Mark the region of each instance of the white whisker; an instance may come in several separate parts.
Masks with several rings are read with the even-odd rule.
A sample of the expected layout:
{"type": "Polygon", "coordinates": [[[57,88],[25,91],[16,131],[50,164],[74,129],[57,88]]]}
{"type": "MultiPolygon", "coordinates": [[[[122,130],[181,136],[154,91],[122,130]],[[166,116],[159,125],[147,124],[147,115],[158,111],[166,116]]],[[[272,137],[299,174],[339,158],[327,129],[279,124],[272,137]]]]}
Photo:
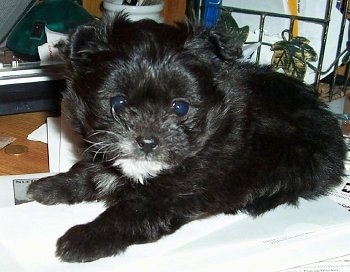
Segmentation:
{"type": "Polygon", "coordinates": [[[108,158],[104,161],[109,162],[114,161],[119,158],[120,158],[121,154],[120,153],[120,148],[114,145],[110,145],[106,151],[106,153],[113,154],[115,155],[110,158],[108,158]]]}
{"type": "Polygon", "coordinates": [[[99,154],[103,154],[103,157],[102,157],[104,160],[104,156],[105,152],[104,151],[100,151],[106,148],[106,146],[107,146],[109,145],[105,144],[103,145],[96,151],[94,151],[95,155],[94,154],[93,160],[95,160],[96,156],[99,154]]]}
{"type": "MultiPolygon", "coordinates": [[[[90,142],[93,144],[91,145],[87,148],[84,150],[83,154],[89,151],[91,150],[89,149],[92,149],[99,145],[104,144],[103,142],[97,142],[99,143],[90,142]]],[[[92,150],[92,152],[97,152],[93,150],[92,150]]]]}
{"type": "Polygon", "coordinates": [[[120,149],[114,142],[109,143],[101,140],[102,139],[108,135],[114,136],[117,140],[118,136],[115,132],[106,130],[95,130],[90,134],[85,137],[84,140],[89,145],[83,152],[83,154],[88,152],[93,154],[93,161],[97,160],[97,156],[102,155],[102,160],[107,162],[111,161],[115,161],[118,157],[120,157],[119,153],[120,149]]]}
{"type": "Polygon", "coordinates": [[[111,131],[105,130],[95,130],[92,134],[88,135],[87,139],[88,138],[101,134],[110,134],[116,136],[116,133],[111,131]]]}

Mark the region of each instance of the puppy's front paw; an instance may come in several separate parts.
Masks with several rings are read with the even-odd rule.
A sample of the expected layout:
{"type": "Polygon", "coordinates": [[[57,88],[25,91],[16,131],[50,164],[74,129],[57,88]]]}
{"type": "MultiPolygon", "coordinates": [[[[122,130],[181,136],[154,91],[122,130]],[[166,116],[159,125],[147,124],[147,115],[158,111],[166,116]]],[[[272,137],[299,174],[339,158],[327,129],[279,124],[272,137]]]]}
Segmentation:
{"type": "Polygon", "coordinates": [[[73,227],[66,232],[62,237],[58,239],[56,246],[56,256],[60,258],[62,261],[69,262],[90,262],[104,257],[108,257],[117,254],[123,250],[115,244],[111,235],[103,237],[99,231],[101,231],[101,227],[91,225],[90,223],[85,225],[78,225],[73,227]]]}
{"type": "Polygon", "coordinates": [[[62,187],[56,177],[57,176],[51,176],[53,177],[48,177],[40,179],[31,183],[27,191],[27,196],[31,199],[43,204],[48,205],[52,205],[60,203],[67,203],[67,193],[64,187],[62,187]]]}

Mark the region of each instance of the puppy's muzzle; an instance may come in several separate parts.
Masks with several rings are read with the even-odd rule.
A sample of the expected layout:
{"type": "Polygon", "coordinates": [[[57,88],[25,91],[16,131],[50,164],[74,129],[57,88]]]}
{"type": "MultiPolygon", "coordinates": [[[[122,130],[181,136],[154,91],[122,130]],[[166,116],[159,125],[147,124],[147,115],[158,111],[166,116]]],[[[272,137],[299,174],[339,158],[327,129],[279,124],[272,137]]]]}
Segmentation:
{"type": "Polygon", "coordinates": [[[151,152],[155,149],[156,149],[159,143],[159,139],[157,137],[153,136],[140,136],[136,138],[136,140],[140,149],[146,154],[150,153],[151,152]]]}

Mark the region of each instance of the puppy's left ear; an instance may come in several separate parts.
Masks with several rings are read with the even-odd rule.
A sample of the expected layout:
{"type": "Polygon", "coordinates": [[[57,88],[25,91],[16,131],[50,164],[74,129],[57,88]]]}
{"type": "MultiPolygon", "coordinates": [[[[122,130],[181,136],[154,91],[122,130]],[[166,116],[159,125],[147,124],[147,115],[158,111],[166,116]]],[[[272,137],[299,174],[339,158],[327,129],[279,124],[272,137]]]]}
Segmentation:
{"type": "Polygon", "coordinates": [[[242,57],[243,49],[243,42],[241,38],[232,36],[233,35],[229,34],[224,30],[219,28],[213,29],[207,29],[201,26],[193,26],[191,36],[190,34],[186,43],[186,47],[193,50],[198,54],[207,59],[216,62],[220,61],[229,62],[236,60],[242,57]]]}
{"type": "Polygon", "coordinates": [[[208,39],[212,46],[213,50],[216,54],[219,59],[226,61],[230,61],[238,59],[242,57],[243,49],[243,41],[238,37],[236,37],[232,36],[224,31],[223,32],[219,29],[215,30],[210,30],[208,35],[208,39]]]}

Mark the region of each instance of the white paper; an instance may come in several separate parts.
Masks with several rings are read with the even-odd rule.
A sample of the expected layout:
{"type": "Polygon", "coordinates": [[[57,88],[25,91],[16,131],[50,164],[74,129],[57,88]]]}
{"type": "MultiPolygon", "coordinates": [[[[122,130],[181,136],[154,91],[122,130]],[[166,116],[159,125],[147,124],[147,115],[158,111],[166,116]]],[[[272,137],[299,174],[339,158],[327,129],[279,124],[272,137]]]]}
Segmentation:
{"type": "MultiPolygon", "coordinates": [[[[0,176],[0,208],[9,207],[11,207],[15,205],[16,199],[16,195],[15,184],[18,183],[22,182],[24,184],[23,187],[27,187],[31,181],[53,174],[54,173],[37,173],[37,174],[15,175],[4,176],[0,176]]],[[[21,196],[19,197],[23,197],[23,192],[20,192],[21,196]]]]}
{"type": "Polygon", "coordinates": [[[48,117],[47,120],[47,124],[48,146],[49,168],[50,173],[51,172],[56,172],[56,173],[60,172],[60,156],[61,134],[60,117],[48,117]]]}
{"type": "Polygon", "coordinates": [[[60,62],[61,60],[58,49],[55,46],[58,41],[62,39],[67,39],[68,35],[50,30],[45,25],[45,32],[47,39],[47,43],[46,43],[42,45],[38,46],[38,51],[40,59],[42,63],[49,63],[60,62]]]}
{"type": "Polygon", "coordinates": [[[68,35],[66,34],[54,31],[51,30],[45,26],[45,33],[47,38],[47,42],[50,43],[55,43],[60,40],[64,40],[68,38],[68,35]]]}
{"type": "Polygon", "coordinates": [[[27,138],[29,140],[35,141],[39,141],[45,143],[47,143],[48,142],[47,137],[47,124],[45,123],[28,135],[27,138]]]}
{"type": "Polygon", "coordinates": [[[0,136],[0,150],[10,144],[16,140],[16,138],[14,137],[8,136],[4,137],[6,136],[0,136]]]}
{"type": "Polygon", "coordinates": [[[78,149],[80,145],[80,139],[78,135],[74,132],[71,126],[68,121],[64,118],[61,118],[60,123],[61,130],[60,135],[60,146],[59,167],[60,165],[59,171],[61,172],[65,172],[69,170],[73,164],[77,162],[79,159],[79,153],[78,149]]]}
{"type": "Polygon", "coordinates": [[[350,270],[350,255],[346,255],[338,258],[334,258],[327,260],[310,264],[285,270],[282,271],[285,272],[349,272],[350,270]]]}
{"type": "MultiPolygon", "coordinates": [[[[242,214],[236,215],[222,215],[204,220],[196,221],[186,225],[174,234],[166,237],[155,243],[131,246],[125,253],[111,258],[104,258],[92,263],[78,264],[68,264],[60,262],[54,255],[56,239],[64,233],[71,226],[91,221],[105,209],[100,203],[88,203],[69,206],[65,205],[46,206],[33,202],[12,207],[0,209],[0,217],[7,219],[0,222],[0,263],[4,258],[12,260],[10,264],[13,272],[20,271],[57,271],[61,272],[69,271],[142,271],[230,271],[233,267],[239,271],[276,271],[325,259],[329,259],[349,253],[350,235],[350,222],[349,213],[327,198],[322,198],[317,201],[301,201],[299,209],[288,206],[280,206],[275,210],[255,219],[242,214]],[[13,264],[18,264],[17,268],[13,271],[13,264]]],[[[5,267],[1,266],[4,271],[10,271],[5,267]]]]}
{"type": "MultiPolygon", "coordinates": [[[[350,212],[350,178],[345,178],[341,184],[335,188],[329,196],[329,198],[333,200],[339,204],[339,205],[345,209],[350,212]]],[[[345,172],[348,176],[350,175],[350,171],[345,172]]]]}
{"type": "Polygon", "coordinates": [[[49,171],[57,173],[58,172],[64,172],[68,171],[73,164],[78,161],[79,155],[76,149],[79,141],[77,135],[75,135],[66,120],[60,117],[48,117],[47,120],[48,145],[49,161],[49,171]]]}

